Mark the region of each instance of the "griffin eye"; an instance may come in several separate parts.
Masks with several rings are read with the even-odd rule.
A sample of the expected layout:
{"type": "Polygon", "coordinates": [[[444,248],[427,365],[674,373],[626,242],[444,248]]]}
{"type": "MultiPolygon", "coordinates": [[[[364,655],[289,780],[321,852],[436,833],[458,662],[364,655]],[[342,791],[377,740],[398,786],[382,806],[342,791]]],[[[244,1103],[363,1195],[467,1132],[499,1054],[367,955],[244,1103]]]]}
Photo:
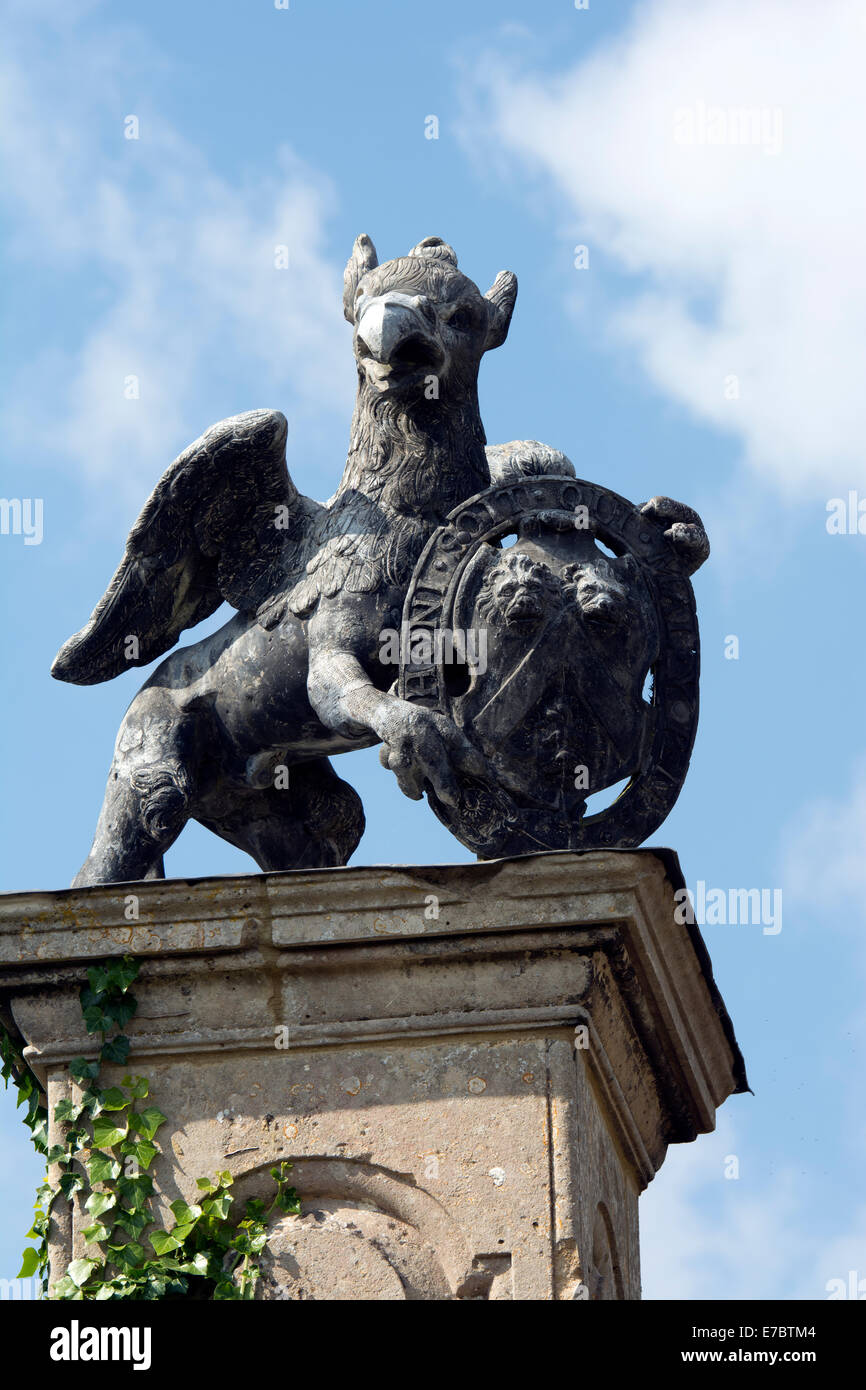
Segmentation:
{"type": "Polygon", "coordinates": [[[473,316],[469,306],[461,305],[448,317],[448,327],[458,332],[468,331],[473,325],[473,316]]]}

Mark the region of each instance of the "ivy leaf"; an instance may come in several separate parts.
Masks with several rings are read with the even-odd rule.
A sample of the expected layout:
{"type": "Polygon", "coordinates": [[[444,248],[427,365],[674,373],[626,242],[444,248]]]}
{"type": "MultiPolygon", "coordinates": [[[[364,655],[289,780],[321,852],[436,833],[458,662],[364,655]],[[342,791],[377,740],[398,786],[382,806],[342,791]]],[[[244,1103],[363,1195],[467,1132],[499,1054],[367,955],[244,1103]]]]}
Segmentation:
{"type": "Polygon", "coordinates": [[[122,1064],[126,1062],[130,1049],[130,1041],[125,1035],[119,1034],[103,1045],[100,1054],[100,1060],[122,1064]]]}
{"type": "Polygon", "coordinates": [[[128,1141],[122,1147],[122,1153],[126,1156],[134,1158],[142,1170],[146,1170],[159,1151],[157,1147],[148,1140],[128,1141]]]}
{"type": "Polygon", "coordinates": [[[225,1188],[233,1185],[233,1176],[229,1171],[225,1170],[216,1175],[219,1186],[225,1188]]]}
{"type": "Polygon", "coordinates": [[[107,1240],[111,1233],[111,1228],[101,1223],[96,1222],[83,1229],[82,1235],[86,1243],[91,1244],[103,1242],[107,1240]]]}
{"type": "Polygon", "coordinates": [[[119,959],[113,959],[106,968],[105,973],[108,987],[112,989],[118,989],[124,994],[138,975],[140,968],[140,962],[133,956],[127,955],[119,959]]]}
{"type": "Polygon", "coordinates": [[[67,1272],[68,1276],[79,1289],[85,1284],[96,1267],[98,1262],[90,1259],[78,1259],[73,1261],[69,1264],[67,1272]]]}
{"type": "Polygon", "coordinates": [[[86,1208],[94,1218],[98,1218],[105,1212],[109,1210],[116,1205],[117,1199],[116,1194],[109,1192],[92,1192],[87,1199],[85,1204],[86,1208]]]}
{"type": "Polygon", "coordinates": [[[253,1254],[262,1250],[267,1240],[267,1231],[262,1231],[255,1233],[238,1230],[232,1241],[233,1247],[242,1254],[253,1254]]]}
{"type": "MultiPolygon", "coordinates": [[[[88,977],[90,988],[90,997],[95,996],[99,996],[105,993],[108,987],[108,979],[106,967],[100,966],[93,966],[88,971],[88,977]]],[[[85,994],[84,990],[81,994],[85,994]]]]}
{"type": "Polygon", "coordinates": [[[122,1083],[131,1093],[134,1098],[146,1098],[149,1093],[149,1082],[145,1077],[128,1075],[123,1078],[122,1083]]]}
{"type": "Polygon", "coordinates": [[[81,1173],[71,1172],[66,1172],[60,1175],[58,1187],[67,1199],[83,1187],[83,1179],[81,1173]]]}
{"type": "Polygon", "coordinates": [[[58,1299],[81,1299],[83,1296],[77,1286],[69,1276],[65,1275],[54,1285],[54,1296],[58,1299]]]}
{"type": "Polygon", "coordinates": [[[201,1209],[209,1217],[215,1217],[221,1220],[225,1219],[234,1199],[228,1192],[222,1191],[212,1197],[205,1200],[201,1209]]]}
{"type": "Polygon", "coordinates": [[[33,1092],[35,1088],[32,1078],[28,1073],[23,1073],[17,1084],[18,1096],[16,1103],[16,1109],[26,1102],[33,1092]]]}
{"type": "Polygon", "coordinates": [[[279,1190],[275,1199],[275,1204],[279,1210],[286,1214],[300,1215],[301,1209],[301,1202],[299,1196],[294,1188],[279,1190]]]}
{"type": "Polygon", "coordinates": [[[37,1209],[37,1214],[34,1220],[31,1228],[26,1234],[26,1238],[31,1239],[40,1239],[46,1234],[49,1220],[48,1213],[37,1209]]]}
{"type": "Polygon", "coordinates": [[[102,1182],[113,1181],[118,1177],[121,1170],[121,1166],[118,1160],[105,1154],[96,1153],[86,1163],[88,1174],[91,1184],[102,1182]]]}
{"type": "Polygon", "coordinates": [[[104,1006],[104,1011],[106,1018],[121,1028],[133,1017],[137,1010],[138,1005],[137,1000],[132,996],[110,1000],[104,1006]]]}
{"type": "Polygon", "coordinates": [[[125,1118],[98,1117],[93,1123],[93,1146],[102,1149],[111,1148],[122,1141],[128,1135],[128,1124],[125,1118]]]}
{"type": "Polygon", "coordinates": [[[115,1225],[120,1227],[133,1241],[151,1224],[152,1218],[148,1210],[132,1210],[123,1208],[115,1211],[115,1225]]]}
{"type": "Polygon", "coordinates": [[[88,972],[90,988],[93,994],[98,996],[118,992],[125,993],[139,973],[140,963],[134,957],[128,956],[113,959],[103,966],[92,967],[88,972]]]}
{"type": "Polygon", "coordinates": [[[130,1103],[129,1100],[120,1087],[115,1086],[109,1088],[101,1093],[100,1097],[103,1110],[115,1111],[123,1109],[130,1103]]]}
{"type": "Polygon", "coordinates": [[[142,1265],[145,1260],[145,1254],[142,1246],[133,1240],[131,1240],[123,1244],[109,1244],[108,1249],[114,1258],[114,1262],[121,1268],[134,1269],[142,1265]]]}
{"type": "Polygon", "coordinates": [[[196,1184],[199,1189],[204,1191],[209,1192],[214,1190],[214,1184],[210,1179],[204,1178],[200,1178],[196,1180],[196,1184]]]}
{"type": "Polygon", "coordinates": [[[120,1176],[117,1183],[117,1191],[120,1198],[130,1209],[137,1210],[141,1208],[152,1194],[154,1189],[153,1177],[146,1173],[140,1173],[135,1177],[120,1176]]]}
{"type": "Polygon", "coordinates": [[[155,1107],[149,1107],[142,1111],[135,1111],[130,1114],[130,1125],[147,1140],[153,1139],[160,1126],[166,1122],[166,1116],[155,1107]]]}
{"type": "Polygon", "coordinates": [[[99,1071],[99,1061],[88,1061],[82,1057],[78,1057],[71,1062],[69,1068],[71,1077],[77,1081],[95,1080],[98,1075],[99,1071]]]}
{"type": "MultiPolygon", "coordinates": [[[[79,992],[79,999],[82,1010],[101,1004],[104,996],[104,991],[96,991],[88,985],[82,987],[79,992]]],[[[93,969],[99,969],[98,966],[93,969]]]]}
{"type": "Polygon", "coordinates": [[[22,1257],[22,1266],[16,1278],[23,1279],[32,1277],[40,1266],[40,1254],[35,1248],[27,1247],[24,1251],[22,1257]]]}
{"type": "Polygon", "coordinates": [[[83,1092],[81,1097],[82,1109],[86,1111],[91,1120],[100,1115],[103,1109],[102,1094],[98,1090],[88,1089],[83,1092]]]}
{"type": "Polygon", "coordinates": [[[47,1124],[45,1118],[40,1118],[37,1122],[31,1125],[28,1120],[28,1124],[31,1130],[31,1139],[35,1147],[39,1153],[45,1154],[48,1148],[47,1141],[48,1136],[47,1131],[47,1124]]]}
{"type": "Polygon", "coordinates": [[[102,1006],[97,1004],[87,1007],[82,1010],[84,1022],[88,1033],[107,1032],[111,1024],[111,1019],[104,1012],[102,1006]]]}
{"type": "Polygon", "coordinates": [[[180,1242],[174,1234],[164,1231],[154,1231],[148,1238],[151,1245],[158,1256],[161,1256],[173,1250],[180,1248],[180,1242]]]}
{"type": "Polygon", "coordinates": [[[195,1222],[181,1225],[174,1227],[171,1233],[178,1242],[179,1246],[182,1246],[195,1228],[195,1222]]]}
{"type": "Polygon", "coordinates": [[[74,1122],[82,1114],[83,1105],[74,1103],[71,1099],[62,1099],[54,1108],[54,1118],[57,1123],[74,1122]]]}
{"type": "Polygon", "coordinates": [[[187,1226],[191,1227],[203,1216],[202,1207],[197,1205],[190,1206],[182,1200],[178,1199],[170,1204],[170,1209],[175,1217],[177,1226],[187,1226]]]}
{"type": "Polygon", "coordinates": [[[69,1161],[71,1156],[68,1153],[65,1145],[53,1145],[47,1152],[46,1159],[49,1164],[64,1161],[69,1161]]]}
{"type": "Polygon", "coordinates": [[[30,1131],[32,1143],[43,1156],[47,1151],[48,1145],[47,1122],[48,1118],[46,1113],[42,1112],[35,1115],[29,1115],[24,1121],[30,1131]]]}

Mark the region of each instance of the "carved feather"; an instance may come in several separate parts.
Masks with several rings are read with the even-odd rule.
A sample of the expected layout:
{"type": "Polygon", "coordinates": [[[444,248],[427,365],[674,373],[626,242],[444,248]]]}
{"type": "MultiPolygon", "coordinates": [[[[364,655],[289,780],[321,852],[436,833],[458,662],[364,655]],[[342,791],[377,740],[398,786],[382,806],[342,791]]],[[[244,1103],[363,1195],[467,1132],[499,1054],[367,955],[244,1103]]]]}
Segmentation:
{"type": "Polygon", "coordinates": [[[258,410],[228,419],[212,427],[185,450],[165,472],[129,534],[124,557],[88,624],[64,644],[51,669],[54,677],[82,685],[108,680],[132,665],[145,665],[171,648],[182,631],[209,616],[226,600],[240,611],[256,610],[303,573],[313,524],[322,508],[300,495],[289,477],[285,459],[286,419],[278,411],[258,410]]]}

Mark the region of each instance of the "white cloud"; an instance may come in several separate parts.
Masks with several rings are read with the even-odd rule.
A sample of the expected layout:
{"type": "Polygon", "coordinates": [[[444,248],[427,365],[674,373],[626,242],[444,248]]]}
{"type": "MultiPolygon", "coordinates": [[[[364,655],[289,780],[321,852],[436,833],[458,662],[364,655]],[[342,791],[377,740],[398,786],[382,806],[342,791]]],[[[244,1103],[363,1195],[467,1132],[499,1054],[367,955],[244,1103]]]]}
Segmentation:
{"type": "Polygon", "coordinates": [[[866,120],[861,88],[866,60],[866,13],[858,0],[746,0],[661,0],[636,7],[631,23],[618,38],[558,75],[490,53],[476,65],[464,131],[468,146],[488,159],[499,150],[501,168],[520,156],[519,187],[525,187],[527,169],[541,175],[543,194],[535,204],[549,213],[551,185],[565,209],[569,234],[641,281],[613,318],[615,336],[635,352],[653,383],[702,419],[741,438],[747,463],[786,494],[856,485],[862,476],[866,418],[863,363],[866,352],[866,186],[861,173],[866,120]],[[733,114],[744,108],[758,112],[754,144],[733,114]],[[739,399],[726,398],[726,378],[737,377],[739,399]]]}
{"type": "Polygon", "coordinates": [[[782,836],[782,880],[787,892],[804,905],[832,915],[838,928],[849,928],[862,938],[866,881],[866,762],[855,767],[849,792],[839,798],[821,797],[801,811],[782,836]]]}
{"type": "Polygon", "coordinates": [[[325,227],[334,200],[330,185],[283,147],[273,167],[233,182],[213,171],[204,156],[150,108],[130,110],[129,90],[148,92],[148,76],[165,73],[166,61],[131,27],[103,22],[97,38],[71,30],[67,14],[61,43],[47,30],[18,23],[19,47],[4,59],[2,121],[7,166],[5,191],[13,214],[12,256],[70,281],[59,289],[58,323],[72,304],[88,303],[74,277],[86,285],[91,300],[79,330],[48,340],[40,356],[21,367],[10,392],[10,424],[19,444],[66,461],[86,478],[138,498],[195,432],[234,410],[270,405],[284,409],[294,424],[319,424],[337,410],[346,429],[352,385],[348,332],[341,316],[341,265],[324,255],[325,227]],[[140,139],[124,138],[124,117],[139,116],[140,139]],[[289,269],[275,268],[275,247],[288,246],[289,269]],[[131,376],[138,379],[139,399],[124,393],[131,376]]]}
{"type": "Polygon", "coordinates": [[[851,1230],[826,1244],[818,1253],[815,1264],[817,1281],[820,1289],[826,1292],[831,1281],[836,1281],[835,1297],[866,1299],[866,1206],[862,1205],[852,1214],[851,1230]],[[841,1281],[844,1293],[838,1288],[841,1281]]]}
{"type": "Polygon", "coordinates": [[[796,1226],[797,1201],[791,1174],[756,1178],[743,1159],[739,1178],[725,1178],[726,1159],[742,1152],[731,1118],[723,1111],[713,1134],[699,1137],[693,1144],[671,1147],[660,1173],[640,1202],[643,1298],[653,1299],[755,1299],[817,1295],[795,1294],[792,1287],[803,1236],[796,1226]]]}
{"type": "Polygon", "coordinates": [[[853,1212],[846,1232],[828,1237],[813,1218],[825,1195],[826,1173],[809,1171],[799,1166],[767,1167],[747,1142],[748,1113],[741,1111],[735,1124],[726,1110],[719,1113],[717,1130],[689,1144],[670,1147],[664,1166],[640,1201],[640,1221],[643,1298],[667,1300],[707,1300],[827,1299],[827,1281],[838,1278],[848,1283],[851,1269],[866,1279],[866,1207],[853,1212]],[[724,1177],[730,1156],[739,1158],[739,1177],[724,1177]]]}
{"type": "MultiPolygon", "coordinates": [[[[756,1099],[732,1100],[718,1116],[718,1130],[689,1145],[670,1148],[663,1168],[641,1201],[641,1241],[645,1298],[827,1299],[830,1280],[847,1299],[863,1280],[866,1298],[866,1206],[851,1200],[847,1214],[828,1180],[828,1169],[805,1163],[802,1149],[786,1146],[776,1165],[750,1124],[760,1124],[761,1086],[756,1099]],[[725,1157],[731,1154],[740,1156],[740,1177],[734,1181],[724,1179],[725,1157]]],[[[800,808],[780,834],[780,875],[791,931],[806,921],[817,927],[829,957],[855,980],[863,978],[866,959],[862,947],[866,890],[866,763],[853,767],[849,789],[837,798],[823,796],[800,808]],[[853,951],[844,946],[846,936],[855,942],[853,951]]],[[[844,1119],[836,1145],[856,1161],[866,1150],[866,1131],[862,1119],[862,1060],[866,1029],[861,1011],[850,1016],[819,1011],[825,1074],[836,1077],[835,1106],[844,1119]]],[[[803,951],[815,953],[809,932],[800,941],[803,951]]],[[[764,1067],[766,1087],[774,1085],[773,1074],[764,1067]]]]}

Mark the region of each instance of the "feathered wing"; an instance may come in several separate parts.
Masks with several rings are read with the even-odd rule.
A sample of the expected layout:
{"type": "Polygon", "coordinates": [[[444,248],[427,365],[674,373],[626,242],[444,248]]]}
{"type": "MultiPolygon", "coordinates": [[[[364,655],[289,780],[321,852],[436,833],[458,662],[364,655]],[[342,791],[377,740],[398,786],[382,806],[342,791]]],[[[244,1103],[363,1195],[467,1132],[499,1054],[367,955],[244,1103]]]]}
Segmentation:
{"type": "Polygon", "coordinates": [[[258,409],[213,425],[175,460],[163,475],[129,535],[123,560],[86,626],[63,645],[51,669],[54,677],[79,684],[93,684],[112,678],[132,665],[145,665],[174,646],[181,632],[211,615],[224,599],[240,611],[257,612],[303,575],[321,507],[298,493],[287,471],[285,451],[287,422],[280,412],[258,409]]]}

